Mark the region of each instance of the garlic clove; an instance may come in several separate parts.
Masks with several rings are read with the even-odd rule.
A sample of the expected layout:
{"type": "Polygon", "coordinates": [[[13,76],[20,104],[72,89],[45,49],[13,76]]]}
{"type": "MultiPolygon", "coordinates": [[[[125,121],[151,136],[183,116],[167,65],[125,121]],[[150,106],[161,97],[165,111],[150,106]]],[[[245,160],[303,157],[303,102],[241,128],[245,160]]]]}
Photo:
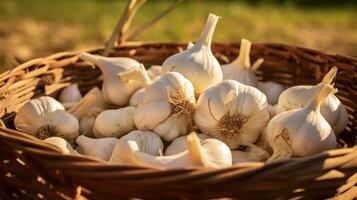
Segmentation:
{"type": "MultiPolygon", "coordinates": [[[[277,106],[277,114],[282,112],[299,108],[302,108],[307,105],[312,98],[322,85],[327,84],[333,86],[333,80],[335,79],[337,72],[337,68],[333,67],[325,76],[320,84],[314,85],[304,85],[294,86],[287,89],[282,92],[279,98],[277,106]]],[[[337,136],[340,133],[346,128],[348,121],[348,115],[345,107],[343,104],[334,94],[338,90],[335,90],[326,98],[321,106],[321,113],[323,116],[329,123],[337,136]]]]}
{"type": "Polygon", "coordinates": [[[135,107],[124,107],[126,108],[122,108],[115,110],[106,110],[100,113],[95,120],[93,131],[94,135],[96,138],[107,137],[119,137],[130,132],[131,131],[136,129],[134,122],[133,116],[136,109],[135,107]]]}
{"type": "Polygon", "coordinates": [[[62,137],[70,142],[78,135],[78,128],[79,130],[78,120],[72,115],[66,112],[63,107],[61,103],[51,97],[45,96],[39,98],[31,100],[24,105],[18,112],[15,117],[14,122],[16,129],[25,132],[42,139],[47,137],[58,136],[62,137]]]}
{"type": "Polygon", "coordinates": [[[144,96],[145,88],[140,88],[142,89],[137,90],[131,97],[129,101],[129,105],[131,106],[135,106],[135,107],[139,105],[140,104],[142,104],[144,96]]]}
{"type": "Polygon", "coordinates": [[[199,40],[190,48],[171,56],[165,60],[162,65],[164,73],[175,71],[181,73],[186,78],[191,81],[194,87],[197,96],[209,87],[218,83],[222,80],[223,77],[221,68],[219,63],[211,51],[211,44],[213,33],[219,18],[217,15],[209,14],[206,24],[199,40]]]}
{"type": "Polygon", "coordinates": [[[198,100],[196,110],[194,115],[194,119],[201,132],[213,137],[221,140],[227,144],[232,149],[236,148],[240,145],[247,145],[255,142],[259,137],[261,133],[267,125],[269,121],[269,115],[267,105],[267,101],[265,95],[257,89],[253,87],[245,85],[233,80],[226,80],[210,88],[203,93],[198,100]]]}
{"type": "Polygon", "coordinates": [[[146,153],[154,156],[158,156],[160,152],[162,152],[164,148],[161,140],[160,137],[153,132],[149,131],[145,131],[135,130],[120,138],[120,140],[125,141],[134,141],[137,143],[138,147],[138,151],[146,153]]]}
{"type": "Polygon", "coordinates": [[[158,78],[163,75],[162,67],[159,65],[154,65],[150,67],[147,71],[148,74],[151,79],[153,80],[157,78],[158,78]]]}
{"type": "Polygon", "coordinates": [[[51,137],[47,138],[43,141],[49,143],[59,148],[63,154],[79,155],[79,153],[75,150],[72,147],[66,140],[60,137],[51,137]]]}
{"type": "Polygon", "coordinates": [[[85,155],[92,156],[92,157],[108,161],[111,156],[113,150],[115,146],[118,141],[118,139],[114,138],[104,138],[94,139],[81,135],[77,137],[76,142],[79,146],[85,155]]]}
{"type": "Polygon", "coordinates": [[[61,103],[65,103],[74,102],[81,100],[82,96],[78,87],[78,84],[73,84],[67,87],[62,90],[59,96],[59,100],[61,103]]]}
{"type": "Polygon", "coordinates": [[[268,103],[272,105],[277,104],[279,99],[280,94],[284,91],[284,87],[280,84],[270,81],[266,81],[268,82],[258,82],[257,88],[265,94],[267,98],[268,103]]]}
{"type": "Polygon", "coordinates": [[[97,114],[94,114],[90,115],[86,115],[80,120],[79,125],[79,130],[81,134],[86,136],[89,137],[95,137],[93,133],[93,129],[95,122],[95,121],[97,114]]]}
{"type": "Polygon", "coordinates": [[[239,55],[232,63],[226,65],[222,65],[223,79],[226,80],[234,80],[249,86],[257,87],[258,83],[257,79],[254,72],[260,67],[263,62],[263,59],[258,59],[252,66],[250,60],[250,56],[251,42],[245,39],[241,39],[241,45],[239,55]]]}
{"type": "Polygon", "coordinates": [[[305,107],[280,113],[271,120],[265,130],[265,137],[269,145],[274,151],[273,155],[269,158],[269,162],[288,158],[292,156],[307,156],[331,149],[336,148],[337,144],[336,138],[331,127],[324,117],[321,115],[320,108],[325,99],[334,91],[333,87],[327,84],[322,84],[321,86],[310,101],[305,107]]]}
{"type": "MultiPolygon", "coordinates": [[[[168,156],[180,153],[188,149],[187,135],[183,136],[181,136],[172,141],[170,145],[166,148],[165,152],[165,156],[168,156]]],[[[206,139],[210,138],[208,135],[204,134],[197,134],[197,136],[200,140],[201,142],[206,139]]]]}
{"type": "Polygon", "coordinates": [[[141,130],[152,130],[159,124],[167,119],[171,113],[171,108],[169,103],[168,102],[160,101],[154,101],[154,102],[146,104],[140,104],[137,108],[134,113],[134,121],[137,128],[141,130]]]}
{"type": "Polygon", "coordinates": [[[260,148],[253,144],[252,144],[247,147],[249,148],[243,151],[237,150],[233,150],[232,153],[232,160],[233,164],[236,164],[246,162],[259,162],[266,161],[269,157],[269,153],[264,150],[260,148]]]}
{"type": "Polygon", "coordinates": [[[108,104],[112,104],[118,106],[123,106],[127,105],[130,97],[135,91],[141,87],[139,83],[135,81],[122,82],[117,76],[117,73],[124,72],[137,67],[141,64],[135,60],[130,58],[120,57],[112,58],[95,55],[87,54],[89,53],[82,52],[79,57],[84,60],[92,63],[99,67],[103,74],[103,78],[102,93],[104,99],[108,104]]]}

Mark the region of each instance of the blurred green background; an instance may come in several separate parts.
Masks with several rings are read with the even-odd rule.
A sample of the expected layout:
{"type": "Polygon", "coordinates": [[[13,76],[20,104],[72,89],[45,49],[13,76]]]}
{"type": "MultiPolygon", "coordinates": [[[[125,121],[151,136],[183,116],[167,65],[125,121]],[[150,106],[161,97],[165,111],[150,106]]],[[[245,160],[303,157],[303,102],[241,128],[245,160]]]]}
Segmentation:
{"type": "MultiPolygon", "coordinates": [[[[333,53],[338,53],[357,57],[357,8],[356,1],[273,0],[233,1],[209,1],[187,0],[149,30],[135,40],[144,41],[169,41],[178,42],[193,41],[197,39],[202,29],[209,11],[222,17],[217,26],[213,41],[226,42],[239,42],[242,37],[246,38],[254,42],[276,42],[309,47],[333,53]]],[[[78,50],[102,45],[107,40],[126,4],[126,1],[104,0],[8,0],[0,0],[0,70],[2,71],[14,65],[14,58],[20,62],[36,57],[48,55],[59,51],[78,50]]],[[[149,0],[138,12],[132,25],[134,27],[155,16],[169,6],[173,1],[161,1],[149,0]]]]}

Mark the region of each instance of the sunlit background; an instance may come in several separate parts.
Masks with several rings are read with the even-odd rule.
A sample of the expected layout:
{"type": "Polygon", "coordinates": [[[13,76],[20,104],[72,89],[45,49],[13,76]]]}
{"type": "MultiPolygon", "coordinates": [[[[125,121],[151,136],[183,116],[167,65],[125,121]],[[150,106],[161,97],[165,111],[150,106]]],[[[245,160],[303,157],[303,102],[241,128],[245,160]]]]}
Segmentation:
{"type": "MultiPolygon", "coordinates": [[[[159,41],[180,42],[193,41],[197,39],[202,29],[209,11],[223,17],[218,23],[214,37],[214,41],[223,42],[238,42],[243,37],[255,42],[275,42],[308,47],[332,53],[337,53],[357,57],[357,8],[356,1],[340,1],[332,2],[328,1],[298,0],[210,1],[186,0],[172,12],[152,27],[146,32],[135,39],[142,41],[159,41]]],[[[125,1],[101,0],[0,0],[0,61],[1,71],[32,58],[49,55],[56,52],[71,50],[79,50],[103,45],[110,35],[127,2],[125,1]]],[[[161,1],[147,0],[146,4],[137,12],[132,25],[134,27],[154,17],[171,5],[172,1],[161,1]]]]}

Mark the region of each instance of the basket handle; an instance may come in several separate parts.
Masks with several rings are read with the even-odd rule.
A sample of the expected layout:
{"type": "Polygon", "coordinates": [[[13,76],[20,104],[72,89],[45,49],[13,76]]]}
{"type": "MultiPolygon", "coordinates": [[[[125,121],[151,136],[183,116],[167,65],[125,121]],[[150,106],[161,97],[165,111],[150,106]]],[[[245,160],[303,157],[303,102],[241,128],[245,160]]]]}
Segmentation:
{"type": "Polygon", "coordinates": [[[108,56],[110,51],[114,47],[116,42],[119,45],[125,43],[128,39],[132,39],[136,37],[144,32],[155,24],[161,19],[168,14],[175,8],[185,0],[177,0],[173,2],[171,6],[170,6],[160,14],[149,21],[137,27],[134,31],[130,31],[129,27],[130,27],[131,22],[137,11],[147,0],[128,0],[128,3],[124,11],[116,25],[114,30],[109,39],[105,45],[104,53],[101,55],[108,56]]]}

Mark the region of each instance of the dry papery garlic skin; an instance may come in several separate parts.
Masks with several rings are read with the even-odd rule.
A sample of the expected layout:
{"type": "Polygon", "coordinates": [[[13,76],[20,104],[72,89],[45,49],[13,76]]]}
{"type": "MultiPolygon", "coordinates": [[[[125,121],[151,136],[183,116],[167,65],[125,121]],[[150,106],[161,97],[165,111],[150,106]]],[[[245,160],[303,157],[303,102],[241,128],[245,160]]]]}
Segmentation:
{"type": "Polygon", "coordinates": [[[109,162],[113,164],[127,165],[142,166],[151,168],[166,169],[171,169],[184,168],[204,166],[205,167],[218,168],[227,167],[232,165],[232,156],[230,150],[227,145],[220,141],[215,139],[208,139],[201,145],[196,135],[191,134],[187,137],[188,141],[188,150],[175,155],[167,156],[160,156],[156,157],[139,151],[138,148],[137,143],[133,141],[119,141],[114,148],[112,156],[109,162]]]}
{"type": "Polygon", "coordinates": [[[211,47],[212,37],[219,17],[213,14],[209,14],[206,24],[199,40],[191,47],[166,59],[162,65],[164,72],[170,72],[175,71],[180,73],[193,83],[196,94],[198,95],[211,86],[220,82],[223,77],[221,68],[219,63],[211,51],[211,47]]]}
{"type": "MultiPolygon", "coordinates": [[[[277,113],[299,108],[306,106],[316,93],[323,84],[334,85],[332,83],[336,76],[337,72],[337,68],[333,67],[325,76],[320,84],[314,85],[304,85],[294,86],[287,89],[281,93],[277,107],[277,113]]],[[[337,135],[343,131],[347,127],[348,121],[348,115],[345,107],[343,104],[334,94],[337,90],[333,91],[324,101],[321,106],[321,113],[323,117],[327,120],[337,135]]]]}
{"type": "Polygon", "coordinates": [[[144,97],[142,103],[138,105],[134,113],[134,120],[136,127],[140,130],[152,130],[162,138],[167,141],[171,141],[177,137],[188,133],[192,127],[193,123],[193,116],[195,99],[193,86],[189,80],[179,73],[175,72],[169,72],[164,75],[155,81],[151,81],[143,66],[124,73],[120,73],[119,76],[123,81],[134,79],[142,83],[145,87],[144,97]]]}
{"type": "MultiPolygon", "coordinates": [[[[181,136],[172,141],[168,147],[167,145],[165,152],[165,156],[168,156],[177,154],[187,150],[188,148],[188,144],[187,139],[188,135],[183,135],[185,136],[181,136]]],[[[201,142],[206,139],[210,138],[211,137],[205,134],[197,134],[197,136],[201,142]]]]}
{"type": "Polygon", "coordinates": [[[134,141],[137,143],[139,151],[145,153],[155,156],[157,156],[162,155],[162,154],[164,147],[162,141],[158,135],[151,131],[146,131],[134,130],[120,138],[121,141],[134,141]]]}
{"type": "Polygon", "coordinates": [[[225,80],[205,91],[200,97],[198,101],[194,118],[197,125],[201,132],[218,139],[224,142],[232,149],[236,148],[240,145],[246,145],[254,143],[267,125],[269,120],[269,115],[267,107],[267,101],[265,95],[257,89],[253,87],[245,85],[233,80],[225,80]]]}
{"type": "Polygon", "coordinates": [[[119,137],[124,135],[130,132],[131,131],[136,129],[134,122],[133,116],[136,108],[134,107],[129,106],[122,108],[105,110],[99,114],[95,120],[94,126],[93,129],[93,133],[96,138],[109,137],[119,137]]]}
{"type": "Polygon", "coordinates": [[[53,98],[48,96],[41,96],[43,97],[36,98],[29,101],[21,107],[15,117],[14,122],[16,129],[30,134],[39,138],[44,139],[49,137],[56,136],[62,137],[67,140],[71,142],[78,134],[79,127],[78,120],[72,115],[66,112],[62,104],[53,98]]]}
{"type": "Polygon", "coordinates": [[[257,87],[258,83],[257,79],[255,75],[255,71],[260,67],[264,60],[261,58],[255,61],[255,62],[252,66],[250,60],[250,56],[251,42],[245,39],[241,39],[241,45],[239,55],[232,63],[224,65],[222,65],[223,77],[224,80],[234,80],[249,86],[257,87]]]}
{"type": "Polygon", "coordinates": [[[327,150],[336,148],[337,144],[335,135],[330,125],[321,114],[320,111],[321,106],[325,99],[334,91],[333,87],[327,84],[322,84],[318,89],[314,96],[305,107],[283,112],[274,117],[269,123],[264,132],[267,144],[271,147],[274,153],[268,161],[283,160],[295,156],[308,156],[327,150]]]}
{"type": "Polygon", "coordinates": [[[67,103],[76,102],[82,99],[82,96],[78,87],[78,84],[73,84],[67,87],[62,90],[59,96],[59,101],[62,103],[67,103]]]}
{"type": "Polygon", "coordinates": [[[51,144],[59,148],[63,154],[72,155],[79,155],[77,151],[73,149],[73,147],[64,139],[60,137],[50,137],[43,140],[43,141],[51,144]]]}
{"type": "Polygon", "coordinates": [[[76,142],[80,148],[84,155],[91,156],[95,158],[104,160],[108,161],[112,154],[112,152],[116,144],[119,140],[119,139],[111,137],[105,138],[95,138],[97,139],[87,137],[83,135],[81,135],[76,138],[76,142]]]}
{"type": "Polygon", "coordinates": [[[129,81],[124,83],[117,77],[117,73],[124,72],[139,66],[141,64],[134,59],[123,57],[105,57],[97,55],[92,55],[88,53],[83,52],[79,55],[81,59],[92,63],[99,67],[103,75],[102,95],[106,103],[117,106],[123,106],[127,105],[131,96],[135,91],[141,87],[140,84],[135,81],[129,81]]]}

